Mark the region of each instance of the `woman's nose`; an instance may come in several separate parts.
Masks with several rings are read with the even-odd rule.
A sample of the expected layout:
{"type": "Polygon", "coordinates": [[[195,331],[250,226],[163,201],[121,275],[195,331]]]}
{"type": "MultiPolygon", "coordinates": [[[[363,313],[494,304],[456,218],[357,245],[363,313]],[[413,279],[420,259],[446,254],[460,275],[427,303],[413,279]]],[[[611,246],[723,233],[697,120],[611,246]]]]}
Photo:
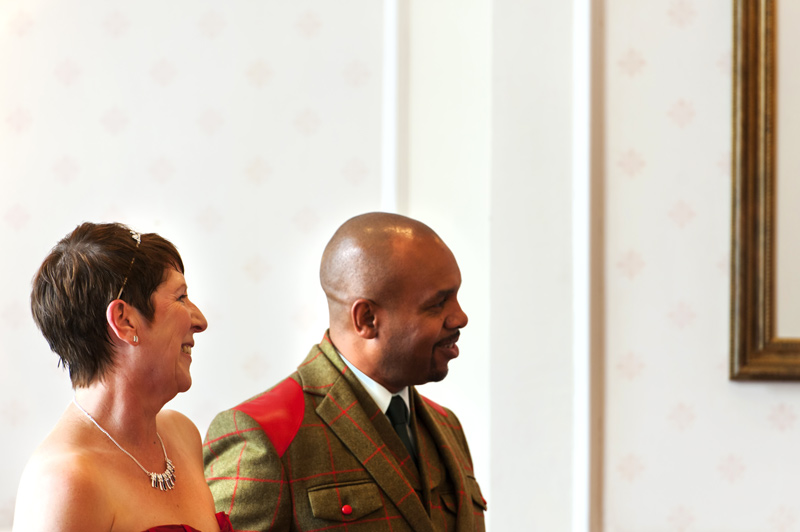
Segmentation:
{"type": "Polygon", "coordinates": [[[207,329],[208,324],[206,319],[204,315],[197,306],[192,303],[192,323],[193,329],[197,332],[201,332],[207,329]]]}

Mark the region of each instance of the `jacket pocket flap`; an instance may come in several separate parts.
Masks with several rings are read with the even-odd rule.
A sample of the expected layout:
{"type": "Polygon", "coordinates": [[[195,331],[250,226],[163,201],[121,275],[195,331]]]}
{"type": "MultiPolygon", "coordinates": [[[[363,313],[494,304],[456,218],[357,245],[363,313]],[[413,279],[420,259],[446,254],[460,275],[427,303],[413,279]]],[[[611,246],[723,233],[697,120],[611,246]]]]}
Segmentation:
{"type": "Polygon", "coordinates": [[[383,507],[378,488],[375,483],[368,481],[360,481],[348,483],[324,485],[309,489],[308,493],[312,514],[317,518],[340,522],[347,522],[359,519],[383,507]]]}
{"type": "Polygon", "coordinates": [[[453,494],[449,492],[444,492],[440,494],[440,498],[445,508],[454,514],[457,513],[457,502],[453,494]]]}
{"type": "Polygon", "coordinates": [[[479,485],[477,481],[474,477],[467,475],[467,485],[475,505],[479,506],[482,510],[486,511],[487,507],[487,503],[485,499],[482,495],[479,485]]]}

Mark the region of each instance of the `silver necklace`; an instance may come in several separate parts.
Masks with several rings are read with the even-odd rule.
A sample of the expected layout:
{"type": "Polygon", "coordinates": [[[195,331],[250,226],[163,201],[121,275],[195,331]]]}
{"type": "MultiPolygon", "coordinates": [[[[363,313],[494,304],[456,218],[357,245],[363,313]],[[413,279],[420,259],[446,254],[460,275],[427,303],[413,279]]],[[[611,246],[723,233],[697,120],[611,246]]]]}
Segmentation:
{"type": "Polygon", "coordinates": [[[167,455],[162,439],[157,432],[157,436],[161,445],[166,465],[166,470],[162,473],[149,472],[143,467],[139,461],[119,444],[107,431],[103,429],[87,411],[82,406],[78,404],[75,397],[73,397],[73,402],[88,418],[98,429],[102,432],[123,452],[134,461],[151,480],[151,487],[159,489],[162,491],[172,490],[176,481],[174,465],[167,455]]]}

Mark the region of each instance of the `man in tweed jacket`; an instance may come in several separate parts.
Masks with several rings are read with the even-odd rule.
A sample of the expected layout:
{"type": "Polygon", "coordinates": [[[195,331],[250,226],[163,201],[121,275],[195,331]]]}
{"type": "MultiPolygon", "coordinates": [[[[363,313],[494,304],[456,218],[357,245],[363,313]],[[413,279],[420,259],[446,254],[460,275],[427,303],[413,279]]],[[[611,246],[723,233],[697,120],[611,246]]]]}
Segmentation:
{"type": "Polygon", "coordinates": [[[468,321],[456,298],[462,277],[451,251],[428,226],[409,218],[387,213],[370,213],[350,219],[337,230],[323,253],[320,276],[329,304],[330,329],[291,376],[269,390],[215,417],[204,443],[205,472],[218,510],[228,512],[237,531],[296,531],[341,530],[351,532],[383,531],[462,532],[483,531],[486,505],[475,477],[466,438],[455,413],[421,396],[413,386],[445,378],[449,361],[458,356],[458,332],[468,321]],[[385,413],[388,405],[405,412],[392,422],[385,413]]]}

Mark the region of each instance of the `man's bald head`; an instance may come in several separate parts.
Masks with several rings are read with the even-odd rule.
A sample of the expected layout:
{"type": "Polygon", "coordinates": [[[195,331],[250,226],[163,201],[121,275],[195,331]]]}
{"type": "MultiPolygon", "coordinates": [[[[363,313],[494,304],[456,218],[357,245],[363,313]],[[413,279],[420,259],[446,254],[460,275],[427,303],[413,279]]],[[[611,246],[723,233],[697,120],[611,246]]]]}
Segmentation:
{"type": "Polygon", "coordinates": [[[334,233],[323,254],[320,272],[321,284],[327,296],[330,314],[330,339],[351,364],[394,394],[405,387],[443,379],[447,374],[449,361],[458,356],[457,340],[468,319],[456,298],[461,284],[461,274],[454,255],[431,228],[420,222],[401,215],[382,213],[369,213],[349,219],[334,233]]]}
{"type": "Polygon", "coordinates": [[[332,322],[346,318],[349,306],[355,300],[361,298],[384,302],[392,298],[399,287],[397,282],[403,277],[403,262],[395,260],[401,254],[413,253],[422,244],[438,244],[446,249],[445,245],[434,231],[422,222],[397,214],[374,212],[353,217],[344,223],[335,233],[327,245],[322,257],[320,272],[320,281],[328,299],[332,322]]]}

